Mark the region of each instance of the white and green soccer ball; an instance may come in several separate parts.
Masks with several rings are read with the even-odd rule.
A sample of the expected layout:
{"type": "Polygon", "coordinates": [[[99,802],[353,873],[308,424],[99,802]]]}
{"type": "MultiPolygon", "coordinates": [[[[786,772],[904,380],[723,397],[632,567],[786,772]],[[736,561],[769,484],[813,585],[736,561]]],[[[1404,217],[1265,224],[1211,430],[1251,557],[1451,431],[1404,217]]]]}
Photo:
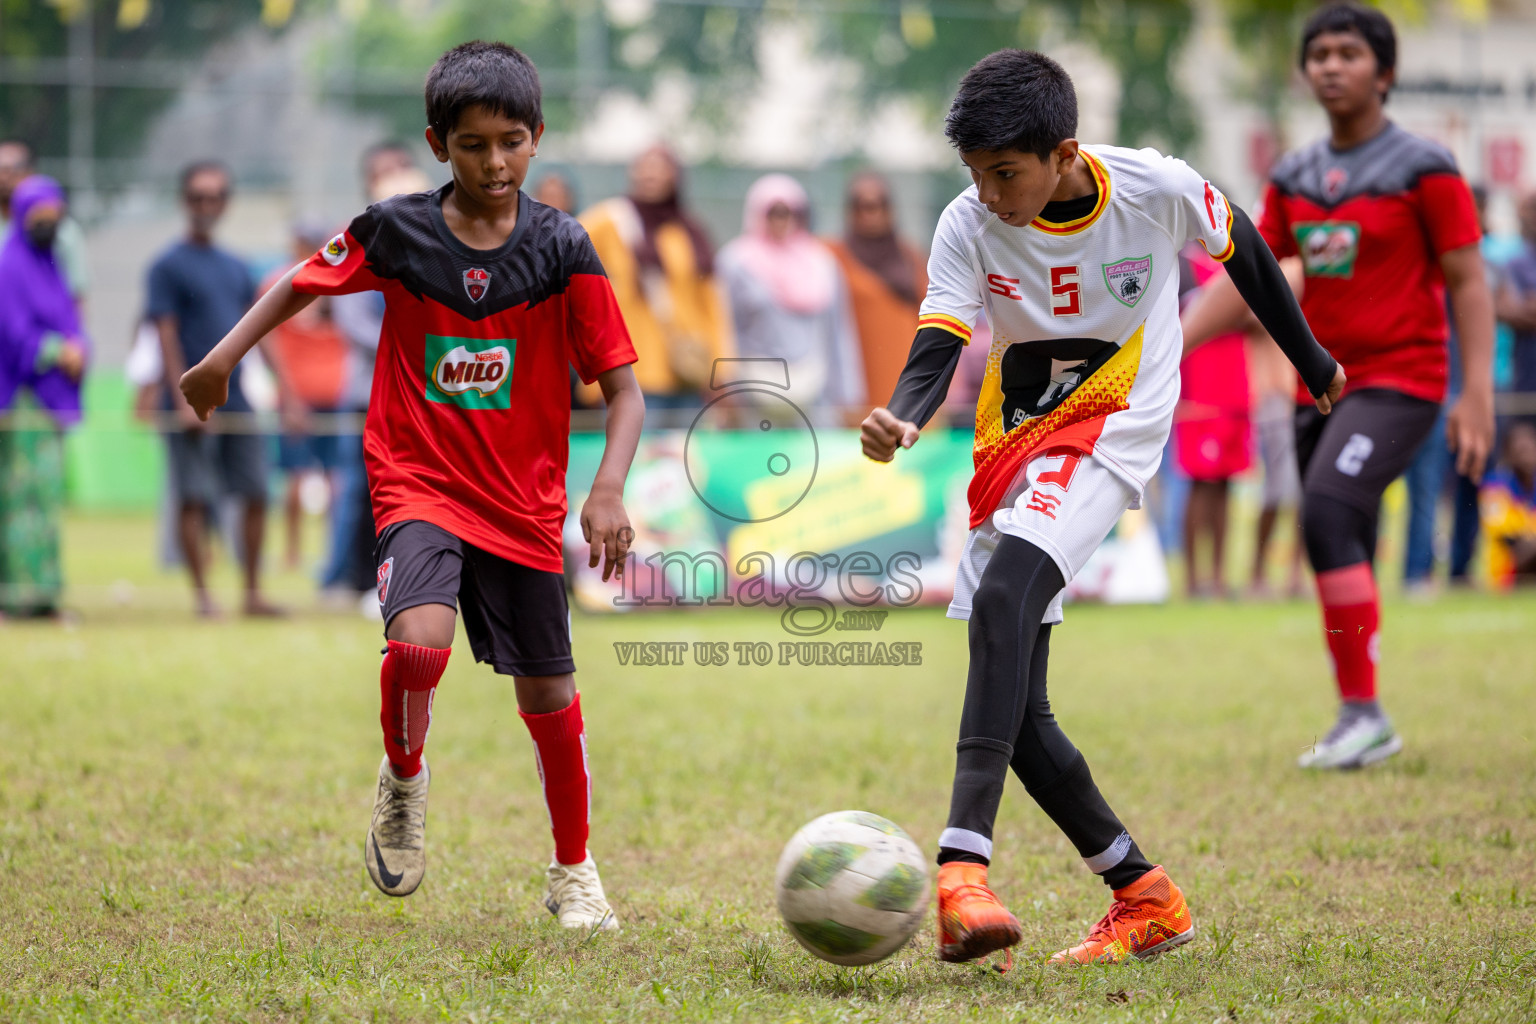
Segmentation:
{"type": "Polygon", "coordinates": [[[777,904],[788,929],[805,949],[821,959],[843,966],[866,965],[886,958],[906,943],[921,925],[927,906],[929,889],[926,864],[920,849],[901,828],[879,815],[862,811],[841,811],[820,816],[800,829],[783,849],[776,871],[777,904]]]}

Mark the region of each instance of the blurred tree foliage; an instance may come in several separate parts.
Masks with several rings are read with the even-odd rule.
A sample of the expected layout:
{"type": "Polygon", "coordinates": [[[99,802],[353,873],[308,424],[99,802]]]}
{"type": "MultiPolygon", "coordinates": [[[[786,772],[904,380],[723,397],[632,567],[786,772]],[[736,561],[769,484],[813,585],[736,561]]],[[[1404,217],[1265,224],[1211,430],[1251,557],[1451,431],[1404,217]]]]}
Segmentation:
{"type": "Polygon", "coordinates": [[[1244,99],[1257,105],[1264,114],[1279,150],[1287,149],[1282,112],[1291,79],[1296,69],[1300,29],[1307,14],[1316,7],[1315,0],[1222,0],[1221,4],[1233,44],[1242,55],[1247,78],[1235,84],[1238,94],[1244,99]]]}
{"type": "MultiPolygon", "coordinates": [[[[44,58],[56,79],[64,73],[59,61],[70,53],[70,28],[76,18],[90,18],[97,60],[198,60],[242,29],[262,22],[283,24],[294,9],[292,0],[0,0],[0,64],[18,73],[37,66],[36,61],[44,58]]],[[[95,89],[95,152],[103,156],[135,154],[151,121],[175,96],[175,73],[163,77],[145,76],[131,87],[95,89]]],[[[0,134],[25,138],[43,156],[62,156],[68,151],[69,95],[58,83],[31,84],[10,79],[0,84],[0,134]]],[[[122,67],[111,81],[121,86],[136,76],[134,68],[122,67]]]]}
{"type": "Polygon", "coordinates": [[[1174,81],[1175,64],[1194,24],[1194,12],[1191,0],[1095,0],[1082,4],[1061,4],[1078,35],[1094,46],[1115,67],[1121,80],[1116,142],[1121,145],[1155,144],[1170,152],[1181,152],[1197,140],[1199,132],[1191,103],[1174,81]]]}
{"type": "Polygon", "coordinates": [[[557,130],[570,127],[578,113],[589,108],[603,90],[619,86],[644,96],[666,72],[683,72],[698,82],[697,113],[719,120],[727,119],[731,96],[739,96],[755,82],[757,41],[764,17],[762,0],[750,0],[730,6],[674,3],[649,4],[646,0],[605,5],[602,0],[449,0],[424,13],[409,10],[406,3],[378,3],[357,21],[349,39],[330,52],[331,81],[352,92],[340,76],[355,75],[357,106],[384,115],[398,133],[414,137],[422,130],[423,114],[420,93],[369,89],[370,74],[414,75],[417,82],[441,53],[457,43],[478,38],[505,40],[525,51],[539,67],[544,90],[546,123],[557,130]]]}
{"type": "MultiPolygon", "coordinates": [[[[694,79],[698,113],[717,123],[728,121],[733,105],[757,79],[757,43],[768,18],[793,19],[811,28],[818,51],[829,60],[852,59],[861,70],[861,100],[871,105],[896,95],[914,101],[930,115],[941,114],[961,76],[977,59],[1002,46],[1036,46],[1049,20],[1098,49],[1120,74],[1121,99],[1117,141],[1127,145],[1152,141],[1177,150],[1198,136],[1190,103],[1174,82],[1174,65],[1194,23],[1191,0],[1050,0],[1044,5],[1017,0],[959,0],[925,3],[914,0],[805,0],[767,7],[764,0],[742,0],[719,6],[673,0],[479,0],[449,0],[425,18],[407,15],[401,7],[382,3],[357,25],[350,62],[355,68],[426,68],[445,48],[470,37],[502,38],[526,50],[540,67],[546,83],[546,119],[560,129],[602,88],[619,86],[644,95],[660,75],[676,70],[694,79]]],[[[400,131],[420,131],[420,102],[403,96],[367,95],[364,89],[358,105],[386,114],[400,131]]]]}
{"type": "MultiPolygon", "coordinates": [[[[1116,142],[1185,148],[1198,134],[1189,102],[1175,84],[1174,65],[1193,25],[1192,0],[886,0],[756,0],[729,0],[715,5],[689,0],[39,0],[0,0],[0,55],[11,67],[26,67],[32,58],[51,58],[55,80],[61,75],[73,18],[91,18],[96,56],[103,60],[188,62],[202,58],[243,30],[263,24],[275,32],[302,13],[339,13],[342,19],[317,57],[319,78],[330,92],[387,118],[398,133],[412,137],[421,129],[420,77],[442,50],[468,38],[502,38],[521,46],[538,62],[546,82],[546,118],[554,128],[566,127],[606,89],[623,88],[644,96],[667,73],[686,74],[694,83],[697,114],[724,124],[757,78],[758,41],[769,18],[794,18],[811,29],[819,52],[830,60],[851,59],[863,70],[862,99],[870,106],[895,95],[912,100],[931,114],[941,113],[960,77],[975,60],[1000,46],[1035,46],[1050,27],[1094,46],[1119,72],[1121,99],[1116,142]]],[[[151,120],[174,96],[174,72],[124,88],[96,89],[96,153],[109,156],[133,154],[151,120]]],[[[68,91],[61,83],[19,84],[12,78],[0,92],[0,132],[28,137],[44,155],[62,155],[68,148],[68,91]]],[[[1305,5],[1308,0],[1226,0],[1238,39],[1269,40],[1271,22],[1305,5]]],[[[136,65],[124,63],[105,84],[124,85],[136,65]]]]}
{"type": "Polygon", "coordinates": [[[1194,23],[1191,0],[1051,0],[1046,4],[1027,5],[1021,0],[992,0],[980,3],[916,3],[911,0],[892,0],[874,8],[864,7],[827,17],[820,43],[829,56],[841,53],[855,57],[868,72],[864,84],[867,102],[898,95],[916,102],[929,114],[941,114],[963,73],[979,58],[1003,46],[1036,47],[1052,24],[1093,46],[1113,65],[1121,80],[1116,143],[1127,145],[1154,143],[1176,150],[1191,144],[1198,134],[1190,103],[1174,81],[1174,65],[1194,23]]]}

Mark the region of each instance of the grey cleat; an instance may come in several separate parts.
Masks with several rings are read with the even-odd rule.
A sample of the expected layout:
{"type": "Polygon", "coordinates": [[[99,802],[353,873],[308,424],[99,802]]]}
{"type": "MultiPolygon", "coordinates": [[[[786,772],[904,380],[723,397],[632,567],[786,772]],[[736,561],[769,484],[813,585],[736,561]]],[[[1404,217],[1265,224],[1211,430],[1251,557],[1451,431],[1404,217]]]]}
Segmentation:
{"type": "Polygon", "coordinates": [[[1324,738],[1316,743],[1298,759],[1299,767],[1307,769],[1356,769],[1378,762],[1398,753],[1403,745],[1389,718],[1375,705],[1364,706],[1345,703],[1336,724],[1324,738]]]}
{"type": "Polygon", "coordinates": [[[563,927],[591,931],[618,931],[619,923],[606,898],[594,859],[589,855],[582,863],[571,865],[564,865],[552,860],[547,870],[547,886],[543,902],[563,927]]]}
{"type": "Polygon", "coordinates": [[[396,776],[386,756],[381,763],[375,806],[365,848],[365,860],[370,877],[379,890],[391,896],[404,897],[414,892],[423,879],[425,871],[424,831],[430,773],[424,760],[420,774],[410,779],[401,779],[396,776]]]}

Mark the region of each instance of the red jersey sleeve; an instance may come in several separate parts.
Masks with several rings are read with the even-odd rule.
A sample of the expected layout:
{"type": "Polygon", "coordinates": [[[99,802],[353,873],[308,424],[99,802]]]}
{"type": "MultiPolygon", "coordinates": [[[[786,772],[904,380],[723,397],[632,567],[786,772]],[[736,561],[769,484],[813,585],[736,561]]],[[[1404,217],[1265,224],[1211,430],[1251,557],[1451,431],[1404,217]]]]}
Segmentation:
{"type": "Polygon", "coordinates": [[[1265,186],[1259,205],[1256,227],[1278,260],[1297,254],[1293,237],[1290,230],[1282,196],[1273,183],[1269,182],[1265,186]]]}
{"type": "Polygon", "coordinates": [[[1470,189],[1462,176],[1454,173],[1432,173],[1419,178],[1418,190],[1421,214],[1433,252],[1438,256],[1480,241],[1481,235],[1475,204],[1470,189]]]}
{"type": "Polygon", "coordinates": [[[589,240],[582,236],[567,294],[568,308],[568,345],[571,362],[584,382],[591,385],[604,371],[636,362],[637,357],[610,283],[589,240]]]}
{"type": "Polygon", "coordinates": [[[292,284],[295,291],[316,294],[342,294],[384,289],[385,279],[376,274],[376,261],[370,258],[369,249],[377,245],[381,221],[370,208],[354,219],[347,230],[337,235],[302,265],[292,284]]]}

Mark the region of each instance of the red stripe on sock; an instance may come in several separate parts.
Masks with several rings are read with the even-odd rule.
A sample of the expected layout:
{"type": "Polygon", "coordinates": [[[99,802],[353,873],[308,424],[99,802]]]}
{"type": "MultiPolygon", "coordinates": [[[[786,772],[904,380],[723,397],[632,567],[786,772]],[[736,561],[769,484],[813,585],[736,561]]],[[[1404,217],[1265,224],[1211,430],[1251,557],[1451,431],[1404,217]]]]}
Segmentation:
{"type": "Polygon", "coordinates": [[[1342,699],[1354,701],[1374,700],[1376,696],[1376,668],[1378,656],[1380,610],[1378,593],[1369,562],[1354,565],[1317,574],[1317,587],[1322,605],[1326,640],[1333,659],[1338,690],[1342,699]]]}
{"type": "Polygon", "coordinates": [[[555,859],[562,864],[576,864],[586,860],[589,829],[590,785],[583,720],[578,692],[571,704],[563,710],[545,714],[530,714],[519,712],[534,742],[536,757],[555,844],[555,859]]]}
{"type": "Polygon", "coordinates": [[[451,650],[432,648],[388,640],[380,677],[381,703],[380,719],[386,752],[395,774],[403,779],[413,777],[421,771],[422,754],[430,725],[432,700],[439,681],[445,669],[451,650]]]}

